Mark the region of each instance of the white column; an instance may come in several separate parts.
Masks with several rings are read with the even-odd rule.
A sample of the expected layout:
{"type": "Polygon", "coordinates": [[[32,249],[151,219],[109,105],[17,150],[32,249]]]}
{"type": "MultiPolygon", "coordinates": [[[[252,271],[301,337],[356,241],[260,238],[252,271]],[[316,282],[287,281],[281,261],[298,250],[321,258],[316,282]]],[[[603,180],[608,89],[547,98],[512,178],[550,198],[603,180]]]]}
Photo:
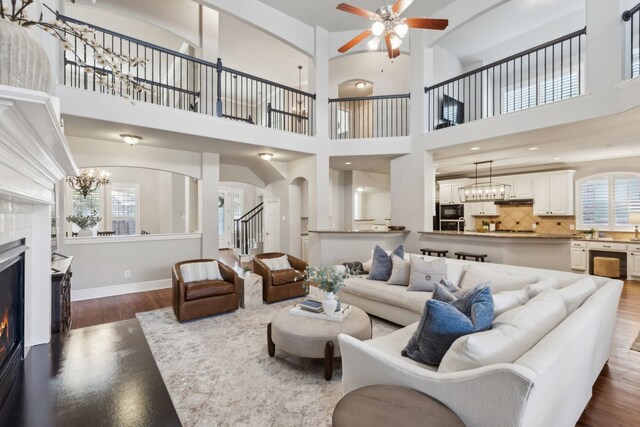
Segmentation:
{"type": "Polygon", "coordinates": [[[584,76],[586,83],[586,92],[591,94],[606,93],[611,93],[613,88],[620,84],[624,76],[623,65],[623,54],[626,43],[623,37],[625,33],[625,27],[621,18],[622,10],[619,2],[610,2],[599,0],[586,0],[586,15],[587,31],[586,52],[584,76]]]}
{"type": "Polygon", "coordinates": [[[219,246],[218,219],[219,176],[219,154],[211,153],[202,153],[202,175],[203,211],[201,212],[202,222],[202,258],[217,258],[219,246]]]}
{"type": "Polygon", "coordinates": [[[433,76],[433,65],[431,49],[427,49],[425,43],[425,30],[412,30],[410,32],[411,41],[410,52],[411,87],[410,88],[411,95],[410,106],[410,133],[413,138],[424,133],[426,120],[426,98],[424,92],[424,88],[427,83],[432,84],[427,79],[433,76]],[[430,56],[430,61],[426,61],[428,56],[430,56]]]}
{"type": "Polygon", "coordinates": [[[32,227],[26,243],[29,248],[25,268],[25,343],[27,347],[48,342],[50,338],[51,318],[51,243],[50,238],[51,230],[50,205],[32,205],[32,227]]]}
{"type": "Polygon", "coordinates": [[[310,225],[315,229],[326,230],[331,228],[330,215],[331,217],[330,207],[331,187],[330,176],[329,157],[327,153],[321,152],[315,156],[316,175],[315,184],[315,191],[310,191],[310,195],[315,205],[316,212],[315,219],[315,224],[310,225]]]}
{"type": "Polygon", "coordinates": [[[315,135],[319,142],[322,143],[329,140],[328,125],[329,121],[328,117],[329,111],[328,101],[329,95],[329,51],[328,32],[324,29],[319,27],[315,27],[315,49],[314,68],[313,73],[309,73],[311,83],[312,76],[314,85],[310,84],[310,91],[315,90],[316,95],[315,110],[315,135]]]}

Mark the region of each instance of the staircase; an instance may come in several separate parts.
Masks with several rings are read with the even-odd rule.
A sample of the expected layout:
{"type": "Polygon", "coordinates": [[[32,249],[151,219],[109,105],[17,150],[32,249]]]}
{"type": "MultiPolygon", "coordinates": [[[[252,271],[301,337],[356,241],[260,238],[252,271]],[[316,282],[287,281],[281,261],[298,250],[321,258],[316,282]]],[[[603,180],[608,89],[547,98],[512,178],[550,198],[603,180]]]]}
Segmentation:
{"type": "Polygon", "coordinates": [[[241,261],[250,261],[251,256],[262,252],[263,244],[263,203],[260,203],[239,218],[234,220],[234,229],[233,233],[234,251],[241,261]]]}

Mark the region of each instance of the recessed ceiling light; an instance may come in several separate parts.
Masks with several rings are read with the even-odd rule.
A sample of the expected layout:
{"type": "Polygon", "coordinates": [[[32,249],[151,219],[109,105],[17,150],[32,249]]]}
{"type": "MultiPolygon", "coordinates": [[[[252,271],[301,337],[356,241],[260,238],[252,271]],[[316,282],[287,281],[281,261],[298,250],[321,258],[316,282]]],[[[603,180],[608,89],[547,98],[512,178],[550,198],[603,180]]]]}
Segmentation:
{"type": "Polygon", "coordinates": [[[366,188],[367,187],[357,187],[357,191],[359,192],[363,192],[366,188]]]}
{"type": "Polygon", "coordinates": [[[351,162],[345,162],[345,165],[350,165],[353,163],[351,162]]]}
{"type": "Polygon", "coordinates": [[[366,82],[361,81],[357,81],[355,85],[357,89],[364,89],[366,86],[367,85],[366,82]]]}
{"type": "Polygon", "coordinates": [[[556,157],[552,159],[555,161],[561,160],[561,157],[556,157]]]}
{"type": "Polygon", "coordinates": [[[139,143],[143,138],[139,136],[135,135],[127,134],[121,134],[120,136],[123,140],[126,143],[130,145],[135,145],[139,143]]]}
{"type": "Polygon", "coordinates": [[[441,173],[437,171],[436,170],[435,175],[439,175],[441,173]]]}
{"type": "Polygon", "coordinates": [[[531,151],[535,151],[539,149],[538,147],[531,147],[527,150],[531,151]]]}
{"type": "Polygon", "coordinates": [[[268,161],[272,159],[274,155],[273,153],[259,153],[260,158],[266,161],[268,161]]]}
{"type": "Polygon", "coordinates": [[[481,147],[471,147],[470,149],[471,151],[475,151],[480,150],[481,147]]]}

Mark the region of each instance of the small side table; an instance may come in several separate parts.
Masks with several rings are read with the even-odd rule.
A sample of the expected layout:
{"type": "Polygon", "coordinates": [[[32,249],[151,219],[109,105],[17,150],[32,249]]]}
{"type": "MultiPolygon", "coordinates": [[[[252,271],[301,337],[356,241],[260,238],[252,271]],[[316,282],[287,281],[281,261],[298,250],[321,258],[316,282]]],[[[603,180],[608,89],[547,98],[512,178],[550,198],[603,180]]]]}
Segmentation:
{"type": "Polygon", "coordinates": [[[333,413],[332,426],[337,427],[354,427],[361,426],[376,427],[399,426],[450,427],[464,427],[464,424],[456,414],[438,400],[420,392],[406,387],[391,385],[371,385],[354,390],[344,396],[338,403],[333,413]]]}

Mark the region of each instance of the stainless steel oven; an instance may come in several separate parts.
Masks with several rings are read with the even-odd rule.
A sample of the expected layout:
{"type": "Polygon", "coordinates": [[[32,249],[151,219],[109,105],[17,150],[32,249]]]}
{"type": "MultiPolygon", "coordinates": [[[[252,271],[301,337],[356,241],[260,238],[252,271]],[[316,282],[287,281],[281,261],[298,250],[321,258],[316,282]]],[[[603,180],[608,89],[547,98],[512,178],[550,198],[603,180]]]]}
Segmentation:
{"type": "Polygon", "coordinates": [[[464,217],[464,204],[445,204],[447,205],[440,204],[440,220],[457,220],[464,217]]]}

